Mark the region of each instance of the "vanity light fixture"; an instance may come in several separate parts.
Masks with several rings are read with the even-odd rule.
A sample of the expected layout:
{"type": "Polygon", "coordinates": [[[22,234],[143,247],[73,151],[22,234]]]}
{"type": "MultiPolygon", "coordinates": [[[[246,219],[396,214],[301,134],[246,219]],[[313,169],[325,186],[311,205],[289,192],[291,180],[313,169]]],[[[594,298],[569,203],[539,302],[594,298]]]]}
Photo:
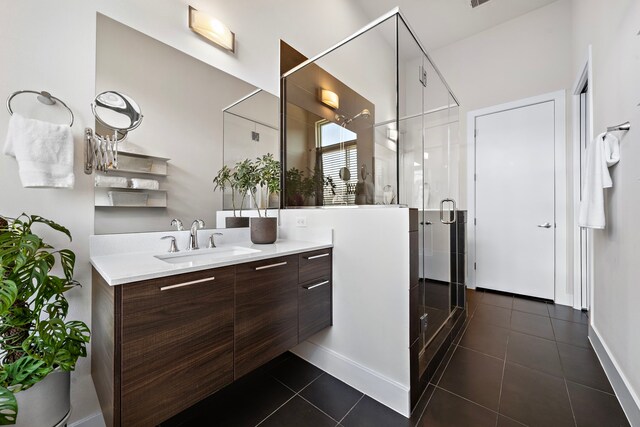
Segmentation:
{"type": "Polygon", "coordinates": [[[320,101],[324,104],[333,109],[339,109],[339,96],[335,92],[321,88],[320,93],[320,101]]]}
{"type": "Polygon", "coordinates": [[[189,5],[189,28],[196,33],[202,36],[223,48],[232,52],[235,52],[235,34],[225,25],[221,21],[202,12],[189,5]]]}

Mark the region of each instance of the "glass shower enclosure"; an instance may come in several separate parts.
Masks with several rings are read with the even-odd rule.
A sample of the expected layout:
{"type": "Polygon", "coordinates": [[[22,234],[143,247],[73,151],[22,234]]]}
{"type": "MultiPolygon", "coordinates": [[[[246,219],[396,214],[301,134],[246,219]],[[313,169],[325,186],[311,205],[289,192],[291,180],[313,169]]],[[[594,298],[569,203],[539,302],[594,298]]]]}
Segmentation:
{"type": "Polygon", "coordinates": [[[418,337],[410,340],[411,349],[418,348],[420,377],[425,373],[433,352],[428,351],[457,310],[464,307],[465,212],[459,209],[461,158],[459,134],[459,102],[398,9],[394,9],[359,32],[323,53],[283,74],[281,81],[281,119],[285,192],[283,207],[347,205],[375,205],[404,206],[419,210],[419,281],[410,290],[419,294],[418,314],[420,324],[418,337]]]}

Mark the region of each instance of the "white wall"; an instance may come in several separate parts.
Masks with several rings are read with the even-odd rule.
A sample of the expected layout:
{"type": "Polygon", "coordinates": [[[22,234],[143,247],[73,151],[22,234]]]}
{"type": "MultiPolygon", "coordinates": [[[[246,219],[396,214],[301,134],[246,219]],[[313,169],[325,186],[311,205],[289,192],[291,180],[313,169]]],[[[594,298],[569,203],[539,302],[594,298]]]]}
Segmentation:
{"type": "MultiPolygon", "coordinates": [[[[572,36],[571,31],[572,5],[570,0],[560,0],[473,36],[431,52],[431,56],[460,101],[460,162],[459,206],[463,209],[467,208],[467,167],[468,163],[467,112],[495,105],[571,88],[575,74],[572,65],[572,36]]],[[[558,290],[557,294],[562,296],[562,302],[567,303],[573,299],[573,245],[569,244],[566,251],[566,258],[569,271],[566,288],[558,290]]],[[[566,184],[567,194],[571,195],[573,190],[571,146],[571,134],[567,131],[566,158],[566,184]]],[[[573,212],[569,204],[565,220],[567,224],[573,224],[573,212]]],[[[573,242],[573,227],[567,227],[566,241],[573,242]]],[[[567,117],[571,114],[567,108],[567,117]]]]}
{"type": "MultiPolygon", "coordinates": [[[[591,320],[594,330],[609,352],[609,356],[617,367],[635,401],[635,410],[631,423],[640,423],[639,411],[640,377],[640,341],[638,337],[640,289],[637,282],[640,275],[640,264],[636,261],[640,248],[640,224],[637,220],[640,216],[640,122],[640,60],[640,3],[636,0],[620,0],[603,2],[598,0],[573,0],[573,70],[575,75],[583,67],[587,57],[588,46],[593,45],[593,79],[590,83],[593,91],[593,120],[594,134],[600,134],[607,127],[629,120],[633,128],[623,138],[621,144],[621,162],[610,169],[614,187],[606,192],[606,206],[607,225],[605,231],[594,231],[595,269],[593,301],[591,320]]],[[[632,416],[627,404],[627,415],[632,416]]]]}

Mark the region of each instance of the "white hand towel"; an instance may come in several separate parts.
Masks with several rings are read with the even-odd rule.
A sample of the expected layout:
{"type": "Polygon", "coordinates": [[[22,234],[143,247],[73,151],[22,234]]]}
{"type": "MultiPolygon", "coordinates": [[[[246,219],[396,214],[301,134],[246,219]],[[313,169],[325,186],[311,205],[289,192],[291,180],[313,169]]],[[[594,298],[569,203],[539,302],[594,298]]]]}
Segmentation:
{"type": "Polygon", "coordinates": [[[579,214],[579,226],[585,228],[604,229],[606,223],[604,205],[604,194],[603,189],[607,188],[611,188],[613,184],[609,172],[608,168],[618,163],[620,157],[619,152],[619,140],[613,135],[606,133],[599,135],[592,141],[587,150],[587,162],[585,172],[585,181],[583,186],[582,197],[579,214]]]}
{"type": "Polygon", "coordinates": [[[137,189],[158,190],[159,188],[159,181],[155,180],[132,178],[131,180],[132,188],[137,189]]]}
{"type": "Polygon", "coordinates": [[[128,179],[125,177],[114,176],[96,175],[95,178],[95,187],[109,187],[128,188],[128,179]]]}
{"type": "Polygon", "coordinates": [[[73,171],[74,153],[73,137],[69,125],[59,125],[33,119],[26,119],[15,112],[11,117],[6,142],[4,148],[4,154],[14,157],[17,161],[19,169],[19,174],[23,187],[40,187],[73,188],[74,184],[74,175],[73,171]]]}

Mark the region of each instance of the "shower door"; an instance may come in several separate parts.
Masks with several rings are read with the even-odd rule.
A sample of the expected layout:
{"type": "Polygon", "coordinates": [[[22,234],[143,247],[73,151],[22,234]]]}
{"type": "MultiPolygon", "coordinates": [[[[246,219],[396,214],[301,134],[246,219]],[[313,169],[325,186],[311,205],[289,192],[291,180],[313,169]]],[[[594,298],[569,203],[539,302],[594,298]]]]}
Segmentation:
{"type": "MultiPolygon", "coordinates": [[[[419,294],[421,320],[420,325],[420,347],[424,350],[446,323],[457,304],[459,288],[457,283],[465,281],[458,278],[458,265],[465,258],[458,255],[458,227],[465,215],[458,210],[458,188],[459,182],[458,105],[429,59],[421,53],[414,60],[409,59],[412,52],[404,52],[407,56],[401,71],[401,86],[405,91],[405,102],[401,105],[399,122],[400,136],[400,202],[419,210],[419,262],[420,274],[419,294]]],[[[421,357],[421,369],[424,367],[421,357]]]]}

